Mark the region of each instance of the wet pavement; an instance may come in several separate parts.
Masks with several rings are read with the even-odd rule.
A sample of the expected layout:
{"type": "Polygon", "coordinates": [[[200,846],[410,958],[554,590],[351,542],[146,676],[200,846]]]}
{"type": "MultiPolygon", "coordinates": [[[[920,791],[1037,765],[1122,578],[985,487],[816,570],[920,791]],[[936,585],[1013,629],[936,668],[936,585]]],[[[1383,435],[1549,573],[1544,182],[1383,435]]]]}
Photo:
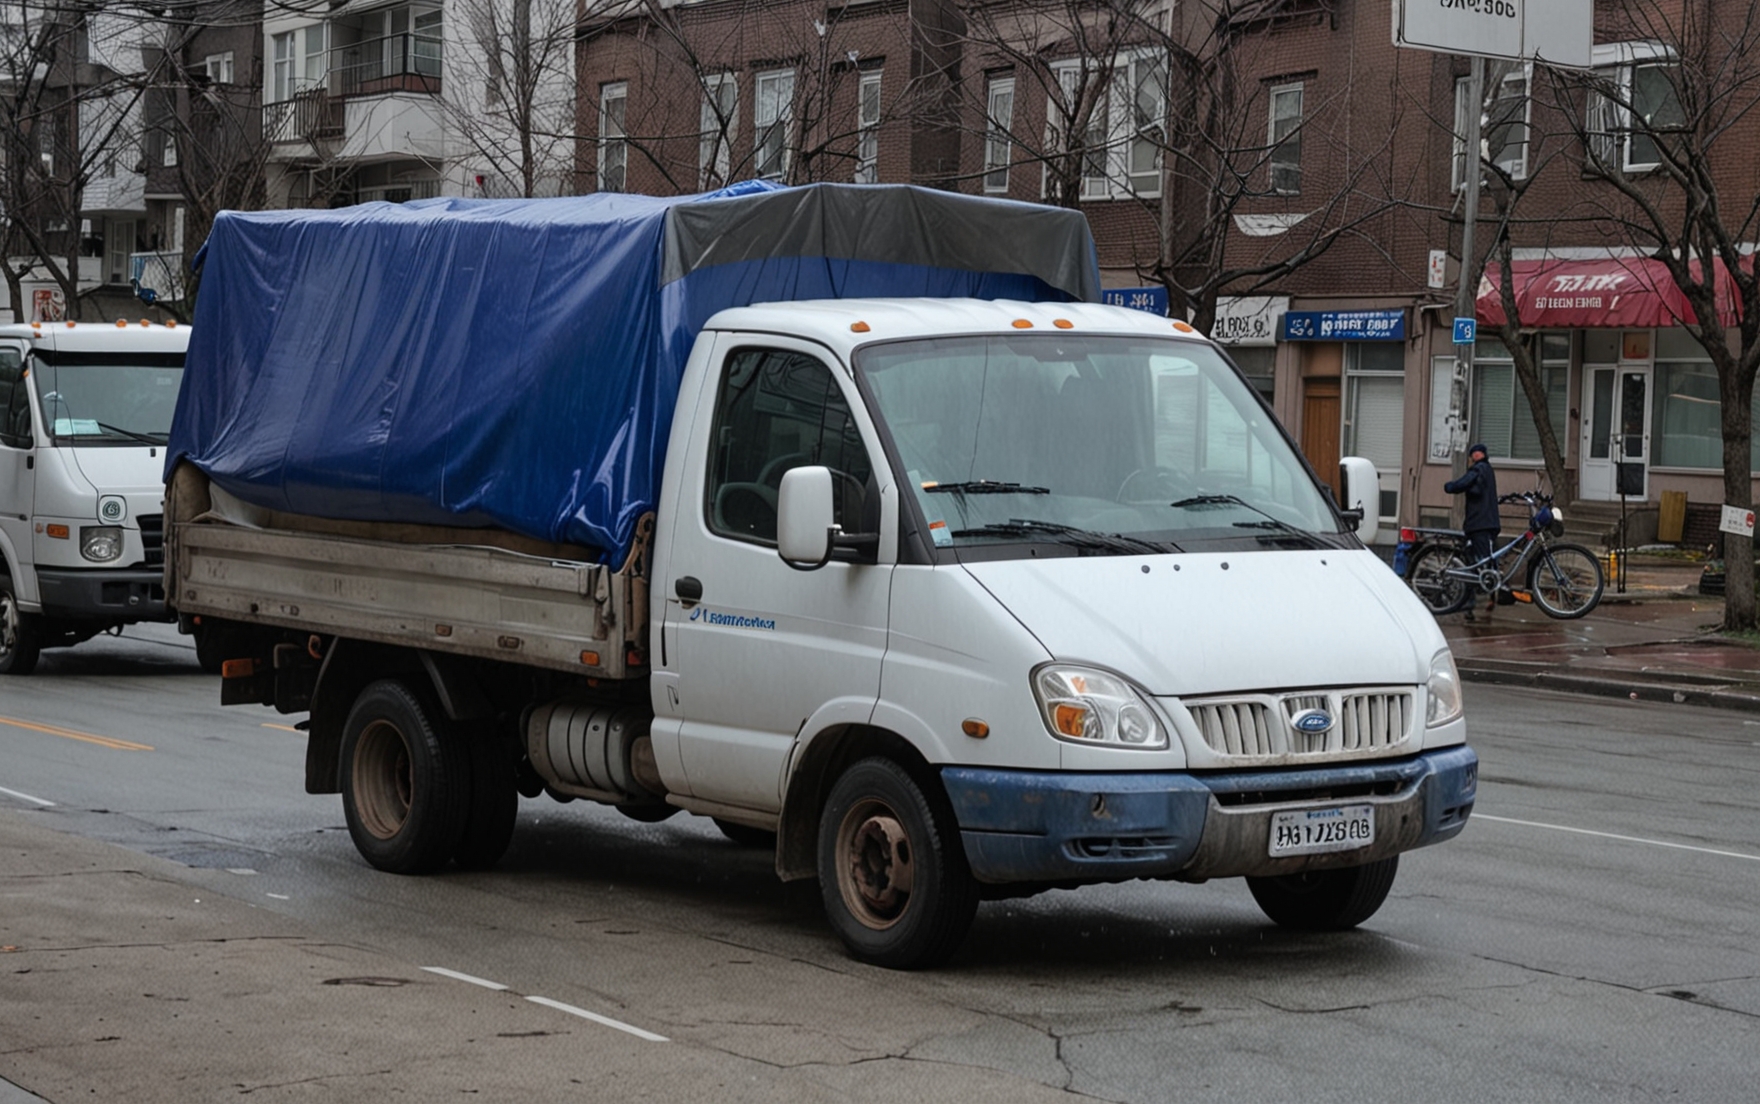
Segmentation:
{"type": "Polygon", "coordinates": [[[1664,562],[1628,565],[1624,594],[1610,580],[1602,603],[1586,617],[1572,621],[1553,620],[1525,602],[1491,609],[1480,603],[1469,612],[1439,618],[1464,678],[1653,701],[1668,701],[1760,711],[1760,647],[1716,635],[1723,611],[1722,598],[1697,594],[1700,565],[1664,562]]]}

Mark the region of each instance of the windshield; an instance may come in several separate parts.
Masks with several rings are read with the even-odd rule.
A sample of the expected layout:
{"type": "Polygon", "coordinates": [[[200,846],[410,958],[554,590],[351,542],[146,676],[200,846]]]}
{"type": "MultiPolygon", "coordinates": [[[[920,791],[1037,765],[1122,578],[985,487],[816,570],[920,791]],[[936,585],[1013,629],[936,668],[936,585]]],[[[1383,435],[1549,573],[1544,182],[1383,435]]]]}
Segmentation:
{"type": "Polygon", "coordinates": [[[83,445],[161,445],[167,442],[182,375],[181,357],[155,357],[161,363],[124,363],[115,355],[68,354],[42,355],[34,355],[31,370],[46,429],[60,443],[83,445]]]}
{"type": "Polygon", "coordinates": [[[932,338],[866,347],[855,361],[894,440],[902,467],[937,547],[975,548],[1048,541],[1095,553],[1281,547],[1335,547],[1345,542],[1334,514],[1269,413],[1218,352],[1208,345],[1183,340],[1059,335],[932,338]]]}

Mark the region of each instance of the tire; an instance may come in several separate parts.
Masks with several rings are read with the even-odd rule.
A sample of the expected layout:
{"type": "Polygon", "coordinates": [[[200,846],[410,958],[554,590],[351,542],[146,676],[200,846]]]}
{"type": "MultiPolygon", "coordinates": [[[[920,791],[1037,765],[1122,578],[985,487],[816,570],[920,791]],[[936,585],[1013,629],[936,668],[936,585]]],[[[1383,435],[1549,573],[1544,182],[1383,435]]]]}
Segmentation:
{"type": "Polygon", "coordinates": [[[1457,550],[1448,546],[1437,544],[1420,549],[1412,558],[1408,567],[1407,578],[1409,586],[1435,617],[1460,611],[1472,602],[1474,588],[1464,580],[1446,575],[1447,570],[1464,568],[1466,564],[1457,550]]]}
{"type": "Polygon", "coordinates": [[[425,696],[399,680],[379,680],[367,686],[357,698],[345,724],[341,746],[341,784],[346,822],[357,849],[373,867],[396,874],[423,874],[435,871],[450,859],[463,839],[472,799],[469,781],[470,755],[458,739],[441,730],[439,709],[425,696]]]}
{"type": "Polygon", "coordinates": [[[1573,544],[1555,543],[1544,548],[1529,565],[1527,584],[1535,603],[1547,615],[1557,619],[1575,619],[1586,615],[1597,606],[1604,592],[1605,581],[1600,562],[1587,548],[1573,544]]]}
{"type": "Polygon", "coordinates": [[[775,850],[777,839],[775,832],[713,817],[713,822],[726,838],[739,846],[757,849],[775,850]]]}
{"type": "Polygon", "coordinates": [[[822,812],[818,835],[818,871],[822,898],[830,923],[855,959],[898,970],[925,967],[945,961],[965,938],[976,912],[978,895],[950,809],[938,808],[903,768],[889,759],[870,758],[857,761],[839,777],[822,812]]]}
{"type": "Polygon", "coordinates": [[[0,675],[30,675],[36,667],[40,653],[40,641],[36,616],[21,612],[18,608],[12,581],[8,578],[0,575],[0,675]]]}
{"type": "Polygon", "coordinates": [[[486,731],[459,740],[467,755],[469,797],[463,832],[452,852],[452,858],[462,870],[488,870],[495,866],[506,852],[515,830],[520,796],[516,787],[516,764],[493,732],[486,731]]]}
{"type": "Polygon", "coordinates": [[[219,626],[205,621],[195,625],[192,632],[198,663],[203,672],[209,674],[220,674],[225,660],[233,657],[228,655],[230,642],[229,635],[219,626]]]}
{"type": "Polygon", "coordinates": [[[1372,916],[1386,900],[1397,871],[1398,860],[1396,856],[1361,866],[1305,872],[1291,875],[1247,878],[1248,888],[1266,916],[1279,926],[1306,931],[1339,931],[1354,928],[1372,916]]]}

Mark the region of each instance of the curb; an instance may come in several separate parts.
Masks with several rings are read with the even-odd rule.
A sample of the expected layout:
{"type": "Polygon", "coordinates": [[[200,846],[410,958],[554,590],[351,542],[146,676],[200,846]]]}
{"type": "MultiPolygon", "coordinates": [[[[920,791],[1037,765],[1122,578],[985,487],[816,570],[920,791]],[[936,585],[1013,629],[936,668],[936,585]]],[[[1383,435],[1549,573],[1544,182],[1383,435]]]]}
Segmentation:
{"type": "Polygon", "coordinates": [[[1483,666],[1457,661],[1457,668],[1463,680],[1500,685],[1520,686],[1637,701],[1682,704],[1760,713],[1760,687],[1741,687],[1737,684],[1701,685],[1633,681],[1600,675],[1563,673],[1554,668],[1542,670],[1517,670],[1504,666],[1483,666]]]}

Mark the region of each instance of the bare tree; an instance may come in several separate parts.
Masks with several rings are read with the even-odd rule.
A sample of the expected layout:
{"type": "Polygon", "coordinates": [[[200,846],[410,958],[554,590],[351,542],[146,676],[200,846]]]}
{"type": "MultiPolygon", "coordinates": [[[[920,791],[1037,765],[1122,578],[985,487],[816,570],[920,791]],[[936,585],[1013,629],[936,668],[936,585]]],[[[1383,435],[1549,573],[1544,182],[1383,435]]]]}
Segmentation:
{"type": "MultiPolygon", "coordinates": [[[[568,192],[576,143],[573,69],[577,0],[459,0],[450,8],[458,46],[449,53],[449,84],[442,100],[450,123],[474,160],[485,167],[483,189],[490,194],[533,196],[568,192]]],[[[604,0],[586,0],[580,17],[590,18],[608,6],[604,0]]]]}

